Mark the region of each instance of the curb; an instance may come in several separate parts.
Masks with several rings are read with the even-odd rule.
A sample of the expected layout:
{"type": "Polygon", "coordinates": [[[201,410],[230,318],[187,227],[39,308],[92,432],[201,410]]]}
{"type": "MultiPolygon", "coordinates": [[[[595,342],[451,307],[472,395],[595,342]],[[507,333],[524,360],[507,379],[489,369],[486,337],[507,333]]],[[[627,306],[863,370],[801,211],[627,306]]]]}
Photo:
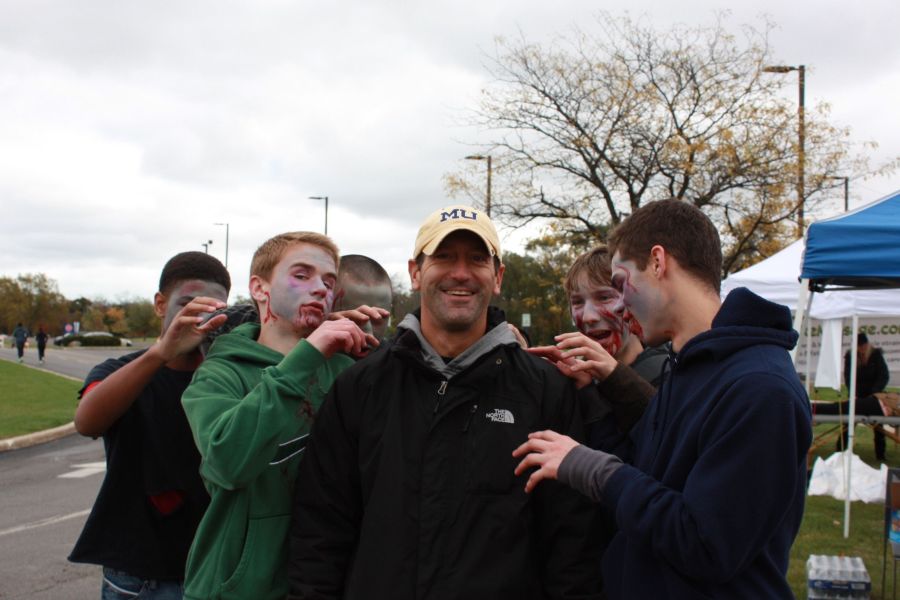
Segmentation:
{"type": "Polygon", "coordinates": [[[20,449],[48,442],[54,441],[72,434],[76,433],[74,422],[71,422],[65,425],[41,431],[5,439],[0,439],[0,453],[12,450],[20,449]]]}
{"type": "MultiPolygon", "coordinates": [[[[73,421],[68,424],[45,430],[19,436],[8,438],[0,439],[0,453],[25,448],[43,443],[54,441],[75,433],[77,433],[73,421]]],[[[80,382],[83,379],[69,375],[52,371],[46,368],[29,364],[17,363],[27,368],[61,377],[67,379],[80,382]]],[[[16,362],[13,360],[8,358],[8,362],[16,362]]]]}

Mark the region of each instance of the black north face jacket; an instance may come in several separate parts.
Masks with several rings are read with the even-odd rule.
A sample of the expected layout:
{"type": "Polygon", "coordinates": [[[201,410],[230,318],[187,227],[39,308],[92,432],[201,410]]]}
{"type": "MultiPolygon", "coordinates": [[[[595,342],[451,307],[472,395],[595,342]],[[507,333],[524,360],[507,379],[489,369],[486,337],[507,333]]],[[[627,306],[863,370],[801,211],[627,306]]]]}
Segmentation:
{"type": "Polygon", "coordinates": [[[492,312],[486,336],[446,365],[420,335],[418,318],[408,314],[390,345],[348,369],[337,379],[319,413],[297,479],[289,570],[292,598],[492,599],[599,598],[599,551],[587,535],[594,508],[584,497],[556,482],[544,481],[530,496],[523,491],[527,475],[515,477],[513,451],[533,430],[552,429],[580,439],[584,435],[573,385],[551,365],[526,353],[518,347],[499,311],[492,312]]]}

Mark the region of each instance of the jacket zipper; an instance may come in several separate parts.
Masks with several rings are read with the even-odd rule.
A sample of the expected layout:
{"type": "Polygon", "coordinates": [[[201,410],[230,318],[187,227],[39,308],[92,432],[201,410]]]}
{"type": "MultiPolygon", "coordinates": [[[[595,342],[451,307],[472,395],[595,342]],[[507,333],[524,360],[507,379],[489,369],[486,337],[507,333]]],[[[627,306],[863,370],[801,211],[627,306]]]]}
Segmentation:
{"type": "Polygon", "coordinates": [[[441,399],[445,394],[448,383],[448,379],[441,382],[441,383],[437,391],[438,396],[434,405],[433,414],[437,413],[439,408],[441,399]]]}

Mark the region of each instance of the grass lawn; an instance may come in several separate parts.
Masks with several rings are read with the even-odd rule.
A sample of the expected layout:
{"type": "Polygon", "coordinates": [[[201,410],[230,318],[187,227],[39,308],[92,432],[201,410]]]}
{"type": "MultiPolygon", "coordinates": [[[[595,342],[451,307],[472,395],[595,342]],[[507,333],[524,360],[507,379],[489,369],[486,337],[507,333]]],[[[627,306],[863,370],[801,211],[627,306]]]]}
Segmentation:
{"type": "Polygon", "coordinates": [[[82,383],[0,359],[0,427],[0,438],[11,437],[54,427],[68,423],[72,420],[77,402],[77,393],[82,383]]]}
{"type": "MultiPolygon", "coordinates": [[[[872,598],[881,598],[881,576],[885,521],[883,503],[871,504],[856,502],[851,503],[850,536],[847,540],[843,538],[844,502],[830,497],[820,496],[808,496],[803,522],[792,550],[788,576],[793,592],[798,599],[807,598],[805,563],[810,554],[862,556],[872,581],[872,598]]],[[[868,426],[857,426],[853,452],[872,467],[879,468],[879,463],[874,459],[873,432],[868,426]]],[[[900,468],[900,447],[888,438],[887,443],[887,466],[900,468]]],[[[835,437],[819,448],[815,455],[825,458],[835,451],[835,437]]],[[[891,554],[888,550],[888,573],[886,588],[891,592],[891,554]]],[[[816,435],[831,429],[830,425],[820,425],[815,428],[816,435]]]]}

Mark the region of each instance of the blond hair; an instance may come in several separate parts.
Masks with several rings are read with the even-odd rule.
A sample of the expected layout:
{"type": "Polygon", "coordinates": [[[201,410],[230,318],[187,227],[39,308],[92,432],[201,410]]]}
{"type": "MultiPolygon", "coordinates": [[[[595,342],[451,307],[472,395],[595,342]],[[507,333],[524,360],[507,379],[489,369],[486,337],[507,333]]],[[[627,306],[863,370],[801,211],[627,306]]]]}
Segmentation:
{"type": "Polygon", "coordinates": [[[255,251],[251,264],[250,275],[259,277],[267,281],[269,280],[275,267],[283,256],[287,248],[299,243],[305,243],[317,246],[323,249],[332,257],[337,268],[340,262],[340,254],[336,245],[328,236],[314,232],[303,231],[299,232],[289,232],[276,235],[265,242],[255,251]]]}

